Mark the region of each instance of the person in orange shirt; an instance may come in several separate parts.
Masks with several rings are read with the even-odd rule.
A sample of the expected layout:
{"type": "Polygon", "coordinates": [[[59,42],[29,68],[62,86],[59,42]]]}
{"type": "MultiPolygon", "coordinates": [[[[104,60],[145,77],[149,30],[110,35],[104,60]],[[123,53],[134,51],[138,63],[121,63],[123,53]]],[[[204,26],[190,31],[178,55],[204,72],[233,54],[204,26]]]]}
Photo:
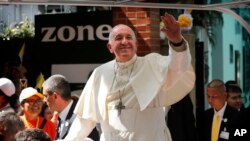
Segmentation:
{"type": "Polygon", "coordinates": [[[56,125],[52,122],[49,120],[47,120],[40,116],[39,115],[42,109],[43,102],[43,95],[40,93],[35,89],[31,87],[26,87],[28,88],[23,89],[21,93],[19,99],[20,104],[21,102],[21,107],[23,111],[23,115],[20,116],[24,123],[26,128],[39,128],[46,132],[50,136],[51,140],[54,140],[56,135],[56,125]]]}

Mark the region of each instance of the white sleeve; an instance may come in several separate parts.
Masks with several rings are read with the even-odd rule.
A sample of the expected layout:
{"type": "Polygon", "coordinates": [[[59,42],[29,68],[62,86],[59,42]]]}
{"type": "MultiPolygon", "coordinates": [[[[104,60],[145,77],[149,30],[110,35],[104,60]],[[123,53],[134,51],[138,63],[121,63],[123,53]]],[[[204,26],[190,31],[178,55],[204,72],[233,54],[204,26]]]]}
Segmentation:
{"type": "Polygon", "coordinates": [[[188,44],[186,40],[183,46],[186,46],[186,50],[181,52],[177,52],[172,49],[172,47],[169,47],[169,53],[170,51],[169,57],[170,55],[170,60],[166,79],[164,87],[164,90],[167,91],[176,85],[181,78],[182,80],[183,74],[184,76],[187,71],[190,71],[191,57],[191,56],[188,44]]]}
{"type": "Polygon", "coordinates": [[[187,42],[183,45],[187,46],[187,50],[180,52],[176,52],[172,49],[170,48],[171,53],[170,54],[170,60],[169,67],[167,73],[166,81],[162,87],[160,97],[161,105],[168,106],[173,104],[179,101],[193,89],[195,82],[195,74],[193,68],[191,64],[191,56],[187,42]]]}
{"type": "Polygon", "coordinates": [[[169,53],[170,51],[169,55],[171,60],[169,64],[169,69],[175,72],[176,73],[180,73],[180,74],[186,71],[191,63],[191,56],[188,43],[187,42],[186,40],[185,43],[181,46],[186,46],[186,50],[181,52],[178,52],[174,51],[173,47],[169,47],[169,53]]]}
{"type": "Polygon", "coordinates": [[[87,138],[87,137],[93,129],[94,128],[96,124],[95,122],[91,120],[87,120],[79,117],[78,115],[73,122],[68,134],[65,138],[64,141],[83,141],[83,139],[85,139],[84,141],[89,141],[92,139],[87,138]]]}

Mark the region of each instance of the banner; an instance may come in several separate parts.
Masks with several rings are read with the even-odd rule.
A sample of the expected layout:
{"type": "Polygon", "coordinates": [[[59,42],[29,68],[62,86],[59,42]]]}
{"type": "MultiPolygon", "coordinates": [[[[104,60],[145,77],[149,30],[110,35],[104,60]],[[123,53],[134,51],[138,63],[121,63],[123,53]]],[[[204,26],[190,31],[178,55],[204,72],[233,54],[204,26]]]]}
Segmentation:
{"type": "Polygon", "coordinates": [[[104,63],[114,58],[109,52],[107,48],[108,37],[109,33],[112,28],[112,11],[98,11],[96,12],[77,13],[63,14],[55,14],[39,15],[35,16],[35,38],[37,45],[42,62],[48,64],[74,64],[97,63],[104,63]]]}

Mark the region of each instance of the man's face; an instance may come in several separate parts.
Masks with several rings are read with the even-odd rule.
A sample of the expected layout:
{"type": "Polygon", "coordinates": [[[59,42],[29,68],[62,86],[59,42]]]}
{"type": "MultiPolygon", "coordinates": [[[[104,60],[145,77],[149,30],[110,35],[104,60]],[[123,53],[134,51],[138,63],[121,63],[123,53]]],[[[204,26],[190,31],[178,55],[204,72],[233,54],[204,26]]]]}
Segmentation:
{"type": "Polygon", "coordinates": [[[227,96],[226,92],[219,90],[215,88],[207,88],[207,96],[208,102],[211,106],[217,110],[220,110],[224,105],[226,100],[226,96],[227,96]]]}
{"type": "Polygon", "coordinates": [[[44,99],[47,104],[50,110],[51,109],[53,111],[57,111],[57,108],[56,103],[55,100],[56,102],[55,98],[55,94],[56,96],[55,92],[50,92],[46,90],[48,89],[44,88],[43,87],[43,91],[44,99]]]}
{"type": "Polygon", "coordinates": [[[135,54],[137,50],[137,42],[132,31],[128,27],[124,26],[120,26],[113,30],[112,35],[112,39],[108,44],[107,46],[110,52],[115,55],[117,61],[120,62],[125,62],[130,60],[135,54]]]}
{"type": "Polygon", "coordinates": [[[236,93],[232,92],[228,94],[227,103],[232,107],[238,110],[239,109],[240,109],[243,103],[242,98],[240,93],[236,93]]]}

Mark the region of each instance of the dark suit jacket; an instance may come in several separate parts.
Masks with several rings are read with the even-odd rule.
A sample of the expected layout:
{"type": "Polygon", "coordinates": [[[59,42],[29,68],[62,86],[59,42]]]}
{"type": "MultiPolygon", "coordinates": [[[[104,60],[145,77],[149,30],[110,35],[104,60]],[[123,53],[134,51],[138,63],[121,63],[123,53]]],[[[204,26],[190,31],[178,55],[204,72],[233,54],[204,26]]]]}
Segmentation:
{"type": "Polygon", "coordinates": [[[243,106],[240,111],[240,127],[237,129],[246,129],[247,131],[247,133],[241,135],[244,135],[242,136],[238,136],[234,138],[238,138],[238,140],[243,141],[250,141],[250,107],[246,108],[243,106]]]}
{"type": "Polygon", "coordinates": [[[69,130],[76,116],[73,112],[75,108],[77,101],[75,100],[73,100],[73,104],[72,104],[68,113],[66,117],[66,120],[64,124],[63,131],[62,129],[61,133],[58,132],[60,129],[59,130],[61,122],[59,120],[57,128],[57,133],[58,133],[56,137],[56,140],[60,139],[64,139],[68,133],[69,130]]]}
{"type": "MultiPolygon", "coordinates": [[[[66,119],[63,129],[60,134],[57,131],[58,135],[56,136],[56,140],[63,139],[65,138],[68,133],[71,126],[76,116],[73,112],[77,103],[77,100],[73,100],[73,104],[72,104],[68,113],[66,117],[66,119]]],[[[99,141],[99,134],[96,128],[94,128],[88,137],[94,140],[95,141],[99,141]]],[[[61,122],[59,122],[57,130],[59,131],[60,123],[61,122]]]]}
{"type": "Polygon", "coordinates": [[[193,105],[191,99],[189,95],[188,95],[183,98],[183,99],[176,103],[172,105],[168,113],[167,118],[167,124],[171,134],[172,138],[173,141],[195,141],[197,140],[196,135],[195,118],[193,112],[193,105]]]}
{"type": "MultiPolygon", "coordinates": [[[[228,105],[226,105],[226,107],[221,124],[219,131],[218,140],[219,141],[236,141],[234,138],[235,129],[239,127],[239,112],[235,109],[231,107],[228,105]],[[229,133],[229,138],[227,139],[221,137],[222,132],[227,133],[229,133]]],[[[212,123],[214,114],[214,110],[215,109],[211,108],[205,111],[203,119],[204,119],[203,123],[203,135],[200,139],[200,141],[211,141],[211,135],[212,123]]]]}

